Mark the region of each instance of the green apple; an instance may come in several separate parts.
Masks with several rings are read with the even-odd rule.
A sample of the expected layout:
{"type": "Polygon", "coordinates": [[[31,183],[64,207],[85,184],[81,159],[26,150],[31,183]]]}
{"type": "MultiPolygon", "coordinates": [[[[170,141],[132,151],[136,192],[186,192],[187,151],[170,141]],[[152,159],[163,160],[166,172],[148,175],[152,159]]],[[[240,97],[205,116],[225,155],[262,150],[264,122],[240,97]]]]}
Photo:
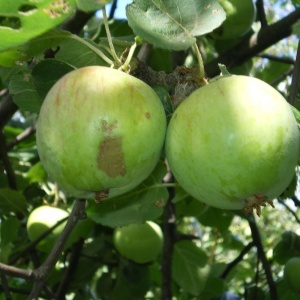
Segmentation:
{"type": "MultiPolygon", "coordinates": [[[[44,205],[37,208],[32,211],[29,216],[27,220],[27,233],[30,240],[33,241],[40,237],[44,233],[56,224],[63,219],[67,218],[70,214],[68,212],[59,208],[44,205]]],[[[48,252],[54,245],[57,239],[61,233],[66,223],[66,221],[60,225],[53,230],[51,234],[50,234],[38,244],[37,248],[42,251],[48,252]]]]}
{"type": "MultiPolygon", "coordinates": [[[[62,209],[45,205],[37,208],[32,211],[28,217],[26,226],[27,228],[27,233],[30,240],[34,241],[60,221],[67,218],[70,214],[68,212],[62,209]]],[[[68,248],[69,247],[80,238],[86,238],[93,226],[93,222],[88,219],[86,220],[79,220],[69,237],[64,248],[68,248]]],[[[66,224],[67,220],[52,231],[49,235],[38,243],[37,248],[41,251],[46,252],[50,252],[66,224]]]]}
{"type": "Polygon", "coordinates": [[[168,127],[166,141],[166,155],[172,172],[181,186],[195,198],[217,208],[232,209],[243,209],[247,212],[251,212],[254,207],[259,212],[260,206],[279,196],[286,188],[292,180],[298,160],[299,150],[299,132],[296,120],[289,105],[279,92],[264,82],[256,78],[239,75],[219,77],[207,85],[195,91],[179,105],[172,117],[168,127]]]}
{"type": "Polygon", "coordinates": [[[291,289],[292,290],[295,292],[296,292],[300,293],[300,257],[294,257],[290,259],[289,259],[285,265],[284,270],[284,278],[287,282],[291,289]]]}
{"type": "Polygon", "coordinates": [[[163,240],[163,234],[160,227],[155,223],[151,221],[148,221],[142,224],[131,224],[127,226],[116,228],[114,232],[113,241],[116,248],[121,255],[137,263],[146,263],[155,260],[162,250],[163,240]]]}
{"type": "Polygon", "coordinates": [[[75,70],[62,77],[49,91],[42,105],[37,124],[37,146],[41,161],[49,175],[68,195],[80,198],[101,198],[109,195],[114,196],[130,190],[138,185],[151,173],[158,161],[164,143],[166,127],[166,117],[161,101],[153,90],[141,80],[118,70],[99,66],[91,66],[75,70]]]}
{"type": "Polygon", "coordinates": [[[226,15],[226,19],[219,28],[216,29],[212,34],[214,38],[219,39],[224,39],[228,40],[237,38],[242,36],[246,34],[250,29],[255,19],[256,13],[256,8],[252,0],[218,0],[221,5],[225,11],[226,15]]]}

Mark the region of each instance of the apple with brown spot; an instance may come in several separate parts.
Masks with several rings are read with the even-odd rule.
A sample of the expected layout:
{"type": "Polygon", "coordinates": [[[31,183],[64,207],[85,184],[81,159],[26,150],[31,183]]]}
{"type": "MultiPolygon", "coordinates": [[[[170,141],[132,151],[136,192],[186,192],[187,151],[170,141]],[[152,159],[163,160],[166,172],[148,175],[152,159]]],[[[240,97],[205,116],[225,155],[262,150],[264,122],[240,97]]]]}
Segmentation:
{"type": "Polygon", "coordinates": [[[75,70],[62,77],[49,91],[42,105],[37,124],[37,146],[41,161],[49,175],[69,195],[80,198],[101,198],[109,195],[114,196],[130,190],[138,185],[151,173],[157,163],[160,156],[164,141],[166,128],[166,116],[162,105],[156,93],[146,84],[140,80],[126,73],[106,67],[96,66],[91,66],[75,70]]]}

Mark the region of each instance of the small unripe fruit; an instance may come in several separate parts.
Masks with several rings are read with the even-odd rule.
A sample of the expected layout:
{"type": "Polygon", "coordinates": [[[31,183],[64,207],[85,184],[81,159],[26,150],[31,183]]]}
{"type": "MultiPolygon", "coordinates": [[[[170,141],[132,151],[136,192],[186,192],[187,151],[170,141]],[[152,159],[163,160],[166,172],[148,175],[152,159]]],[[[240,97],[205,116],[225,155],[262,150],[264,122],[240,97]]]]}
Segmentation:
{"type": "MultiPolygon", "coordinates": [[[[44,205],[34,209],[30,214],[27,220],[26,229],[27,227],[27,233],[30,240],[33,241],[40,237],[43,234],[58,223],[69,216],[68,212],[60,208],[44,205]]],[[[65,245],[65,249],[69,247],[80,238],[84,238],[88,236],[89,232],[92,228],[94,223],[91,220],[87,219],[85,220],[79,220],[69,237],[65,245]]],[[[66,220],[59,225],[48,235],[37,244],[37,249],[44,252],[50,252],[59,237],[65,226],[68,220],[66,220]]]]}
{"type": "Polygon", "coordinates": [[[166,154],[171,170],[181,186],[195,198],[215,207],[227,209],[244,209],[248,214],[254,208],[260,213],[260,206],[279,196],[286,189],[293,177],[298,160],[299,148],[299,132],[296,120],[289,105],[279,92],[264,82],[255,78],[244,76],[224,76],[197,90],[181,103],[174,113],[168,127],[166,141],[166,154]]]}
{"type": "Polygon", "coordinates": [[[300,293],[300,257],[294,257],[290,259],[289,259],[285,265],[284,270],[284,277],[292,291],[300,293]]]}
{"type": "Polygon", "coordinates": [[[222,6],[226,13],[226,19],[220,27],[215,30],[212,34],[214,38],[219,39],[227,39],[225,40],[234,39],[240,37],[246,34],[250,29],[255,19],[256,13],[256,9],[253,0],[218,0],[222,6]]]}
{"type": "Polygon", "coordinates": [[[133,224],[115,229],[113,238],[114,244],[116,248],[121,255],[138,263],[146,263],[155,260],[160,253],[162,249],[163,241],[163,235],[160,227],[155,223],[151,221],[147,221],[146,223],[142,224],[133,224]]]}
{"type": "Polygon", "coordinates": [[[67,74],[54,85],[47,95],[42,106],[37,124],[37,146],[41,161],[51,178],[55,180],[61,188],[71,196],[82,198],[101,198],[108,195],[115,195],[123,193],[135,187],[151,173],[159,159],[165,136],[166,124],[166,116],[162,105],[158,97],[150,87],[140,80],[123,72],[105,67],[92,66],[78,69],[67,74]]]}

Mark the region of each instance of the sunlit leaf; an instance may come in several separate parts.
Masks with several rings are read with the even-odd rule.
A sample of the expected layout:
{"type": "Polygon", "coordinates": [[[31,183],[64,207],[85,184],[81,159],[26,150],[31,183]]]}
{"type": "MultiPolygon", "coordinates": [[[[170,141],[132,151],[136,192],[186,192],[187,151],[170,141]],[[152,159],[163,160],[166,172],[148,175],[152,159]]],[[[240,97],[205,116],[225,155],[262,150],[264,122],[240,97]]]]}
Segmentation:
{"type": "Polygon", "coordinates": [[[75,10],[75,2],[72,0],[47,0],[41,1],[19,0],[15,0],[13,1],[0,1],[0,8],[1,13],[0,22],[0,51],[2,51],[22,44],[35,37],[59,25],[73,14],[75,10]]]}
{"type": "Polygon", "coordinates": [[[141,37],[152,44],[163,48],[177,50],[182,50],[186,49],[195,43],[197,36],[203,35],[214,30],[222,24],[226,17],[224,10],[217,0],[201,0],[203,1],[191,0],[182,1],[180,0],[168,0],[164,1],[156,0],[135,0],[133,3],[127,6],[126,11],[128,21],[135,34],[141,37]]]}

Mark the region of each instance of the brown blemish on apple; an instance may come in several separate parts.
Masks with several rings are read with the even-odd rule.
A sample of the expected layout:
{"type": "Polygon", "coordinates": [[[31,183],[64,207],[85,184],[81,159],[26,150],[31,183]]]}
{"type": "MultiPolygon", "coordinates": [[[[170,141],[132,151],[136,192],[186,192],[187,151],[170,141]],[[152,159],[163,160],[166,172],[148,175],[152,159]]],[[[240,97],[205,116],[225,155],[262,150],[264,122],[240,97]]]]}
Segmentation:
{"type": "Polygon", "coordinates": [[[103,120],[101,121],[102,125],[102,131],[105,133],[111,134],[112,133],[114,129],[118,128],[118,121],[113,121],[115,122],[111,124],[107,124],[109,123],[105,120],[103,120]]]}
{"type": "Polygon", "coordinates": [[[147,119],[150,119],[151,117],[151,113],[147,112],[146,111],[145,115],[147,119]]]}
{"type": "Polygon", "coordinates": [[[122,148],[122,137],[108,136],[100,143],[99,148],[98,156],[97,158],[98,168],[102,171],[108,176],[112,178],[119,176],[126,176],[126,171],[124,154],[122,148]]]}

